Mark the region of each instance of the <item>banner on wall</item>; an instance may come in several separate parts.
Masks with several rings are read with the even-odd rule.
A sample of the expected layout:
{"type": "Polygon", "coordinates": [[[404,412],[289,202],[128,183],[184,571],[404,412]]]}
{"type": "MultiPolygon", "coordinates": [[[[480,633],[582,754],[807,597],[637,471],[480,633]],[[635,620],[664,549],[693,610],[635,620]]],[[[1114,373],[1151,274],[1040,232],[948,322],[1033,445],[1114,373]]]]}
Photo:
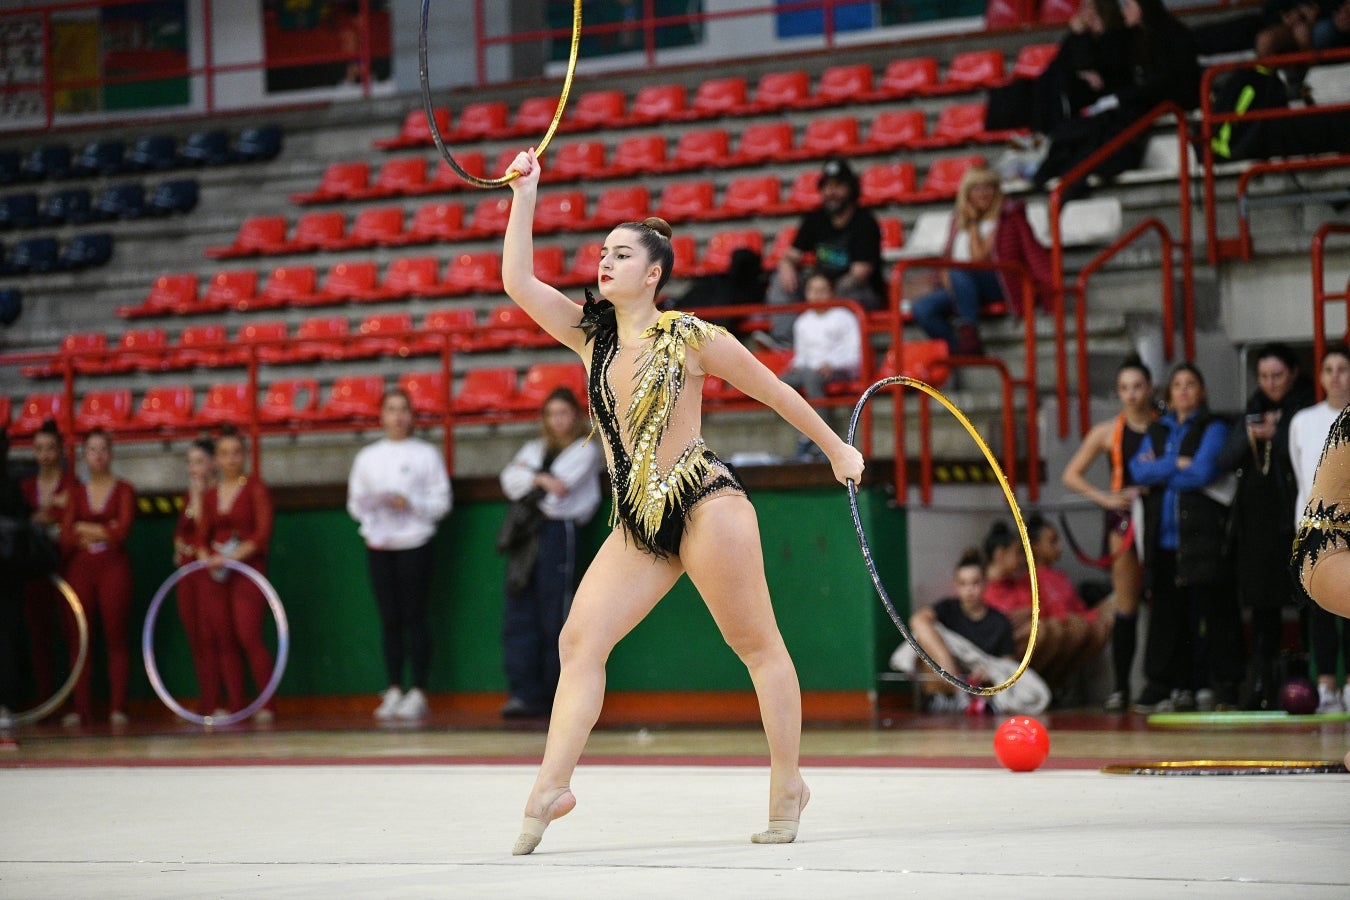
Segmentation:
{"type": "MultiPolygon", "coordinates": [[[[362,27],[360,0],[262,0],[267,93],[276,93],[361,83],[360,61],[362,27]]],[[[369,32],[372,82],[388,81],[391,74],[391,44],[388,0],[369,0],[369,32]]]]}
{"type": "Polygon", "coordinates": [[[44,111],[42,88],[44,65],[43,48],[41,39],[42,21],[39,15],[19,15],[0,18],[0,82],[7,90],[0,93],[0,121],[20,120],[42,116],[44,111]]]}
{"type": "Polygon", "coordinates": [[[104,77],[110,79],[131,78],[135,80],[111,82],[103,86],[103,109],[108,110],[144,109],[187,105],[190,100],[189,80],[185,73],[189,65],[187,15],[184,0],[146,0],[139,2],[101,8],[102,66],[104,77]]]}

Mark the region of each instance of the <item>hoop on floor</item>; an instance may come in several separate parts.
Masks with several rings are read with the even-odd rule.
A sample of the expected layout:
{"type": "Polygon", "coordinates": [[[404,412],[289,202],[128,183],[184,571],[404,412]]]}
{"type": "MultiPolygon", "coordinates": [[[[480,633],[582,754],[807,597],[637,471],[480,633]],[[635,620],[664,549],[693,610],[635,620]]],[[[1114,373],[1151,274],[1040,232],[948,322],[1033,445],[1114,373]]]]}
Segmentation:
{"type": "Polygon", "coordinates": [[[15,725],[22,725],[34,723],[44,718],[60,707],[70,695],[79,679],[88,660],[89,642],[88,623],[81,603],[75,591],[61,576],[54,573],[49,576],[51,581],[67,602],[75,619],[78,633],[79,646],[76,659],[66,680],[52,697],[30,710],[13,714],[12,720],[15,725]]]}
{"type": "MultiPolygon", "coordinates": [[[[515,170],[498,178],[484,178],[468,172],[457,162],[446,147],[435,118],[429,82],[428,61],[428,25],[430,0],[422,0],[419,41],[419,69],[424,111],[433,141],[442,156],[453,171],[469,184],[481,188],[491,188],[503,186],[520,176],[515,170]]],[[[536,147],[536,154],[541,157],[559,127],[572,86],[578,54],[582,17],[582,0],[574,0],[572,32],[568,63],[562,88],[552,121],[543,138],[536,147]]]]}
{"type": "MultiPolygon", "coordinates": [[[[846,483],[853,522],[864,560],[875,587],[890,617],[902,636],[923,662],[946,682],[967,693],[980,696],[992,696],[1012,686],[1028,667],[1035,647],[1039,620],[1039,594],[1035,566],[1029,535],[1013,492],[997,460],[987,444],[964,414],[941,392],[924,382],[907,376],[899,375],[885,378],[870,386],[861,396],[854,408],[848,428],[847,440],[852,446],[858,422],[865,404],[878,390],[896,384],[917,389],[935,399],[954,415],[974,440],[989,463],[1009,504],[1026,556],[1031,589],[1031,628],[1024,656],[1015,671],[1002,683],[992,686],[972,685],[938,665],[913,636],[895,607],[878,574],[862,523],[857,501],[857,485],[851,478],[846,483]]],[[[895,415],[901,414],[898,402],[895,415]]]]}
{"type": "Polygon", "coordinates": [[[154,596],[147,611],[142,634],[142,654],[148,678],[156,694],[169,709],[185,720],[207,727],[232,725],[245,720],[261,709],[273,696],[284,673],[289,651],[289,630],[284,608],[277,593],[269,581],[254,568],[242,562],[228,559],[222,561],[224,567],[245,576],[255,584],[262,593],[274,616],[277,632],[277,654],[272,675],[255,700],[243,709],[220,717],[203,716],[186,709],[167,691],[158,668],[153,647],[154,629],[160,609],[169,592],[187,575],[209,567],[207,562],[199,560],[184,565],[171,574],[160,587],[154,596]]]}

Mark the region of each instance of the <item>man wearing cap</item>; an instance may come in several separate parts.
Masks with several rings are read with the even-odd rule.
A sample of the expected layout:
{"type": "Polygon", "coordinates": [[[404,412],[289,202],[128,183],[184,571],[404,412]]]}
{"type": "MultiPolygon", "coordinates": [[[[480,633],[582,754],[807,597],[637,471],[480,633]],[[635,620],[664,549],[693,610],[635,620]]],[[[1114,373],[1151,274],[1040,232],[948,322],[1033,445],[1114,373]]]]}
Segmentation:
{"type": "MultiPolygon", "coordinates": [[[[886,294],[881,269],[881,235],[878,223],[870,212],[859,207],[860,182],[846,160],[836,158],[826,162],[819,180],[821,206],[803,216],[793,245],[783,254],[769,288],[767,301],[772,304],[800,302],[802,298],[801,269],[813,258],[815,267],[832,279],[837,297],[855,300],[870,311],[884,306],[886,294]]],[[[773,316],[771,339],[786,347],[791,343],[793,315],[773,316]]]]}

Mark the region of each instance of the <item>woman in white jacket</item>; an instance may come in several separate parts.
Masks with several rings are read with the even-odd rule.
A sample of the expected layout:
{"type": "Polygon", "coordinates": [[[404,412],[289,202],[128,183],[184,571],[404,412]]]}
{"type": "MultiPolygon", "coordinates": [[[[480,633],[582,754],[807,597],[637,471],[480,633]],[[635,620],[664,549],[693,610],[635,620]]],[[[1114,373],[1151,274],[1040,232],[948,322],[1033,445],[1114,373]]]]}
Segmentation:
{"type": "Polygon", "coordinates": [[[515,585],[508,572],[503,620],[503,653],[510,697],[501,712],[504,717],[530,717],[548,715],[559,678],[559,637],[576,585],[579,528],[593,517],[601,499],[599,475],[604,463],[598,441],[588,441],[589,426],[577,398],[570,389],[561,386],[551,393],[541,409],[541,436],[526,443],[500,474],[502,490],[511,501],[520,501],[535,493],[542,518],[537,535],[533,563],[515,585]]]}
{"type": "Polygon", "coordinates": [[[413,418],[409,396],[399,389],[384,395],[380,411],[385,437],[359,451],[349,476],[347,509],[360,524],[359,532],[367,547],[371,581],[381,620],[388,686],[374,715],[379,719],[422,719],[429,710],[424,692],[431,655],[427,610],[433,555],[432,541],[439,520],[451,511],[452,493],[444,462],[436,447],[411,435],[413,418]],[[406,658],[411,657],[411,681],[406,693],[402,690],[406,658]]]}

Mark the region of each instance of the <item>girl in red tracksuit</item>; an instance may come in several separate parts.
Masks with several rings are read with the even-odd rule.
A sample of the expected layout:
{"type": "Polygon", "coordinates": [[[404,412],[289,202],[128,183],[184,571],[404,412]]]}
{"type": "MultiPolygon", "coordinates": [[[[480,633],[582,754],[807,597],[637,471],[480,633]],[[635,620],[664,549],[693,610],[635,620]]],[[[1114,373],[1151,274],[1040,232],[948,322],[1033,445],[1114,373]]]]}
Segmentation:
{"type": "MultiPolygon", "coordinates": [[[[62,438],[54,421],[48,419],[33,437],[33,453],[38,469],[36,474],[21,481],[20,489],[29,507],[33,510],[32,521],[47,530],[54,540],[58,540],[65,506],[73,488],[79,487],[73,472],[63,466],[62,438]]],[[[24,615],[27,625],[36,692],[39,701],[52,696],[56,689],[56,662],[53,650],[55,614],[70,615],[66,603],[47,577],[29,579],[24,586],[24,615]]]]}
{"type": "MultiPolygon", "coordinates": [[[[218,656],[207,630],[207,618],[204,613],[201,583],[210,577],[202,571],[195,571],[182,578],[177,585],[177,607],[188,641],[199,686],[199,713],[209,715],[221,709],[220,686],[221,677],[218,656]]],[[[214,440],[203,438],[196,441],[189,447],[187,456],[188,488],[173,537],[175,567],[180,567],[197,559],[199,525],[206,491],[215,484],[214,440]]]]}
{"type": "MultiPolygon", "coordinates": [[[[132,486],[111,473],[112,450],[109,435],[98,428],[85,437],[84,456],[89,475],[88,480],[72,489],[64,510],[60,541],[66,554],[65,577],[80,599],[89,622],[91,637],[95,632],[95,621],[101,623],[108,659],[110,691],[110,722],[115,726],[126,725],[130,662],[128,627],[133,592],[131,563],[125,545],[135,514],[135,495],[132,486]]],[[[73,727],[88,721],[92,711],[91,668],[88,660],[75,689],[75,710],[64,718],[62,724],[73,727]]],[[[79,643],[70,640],[72,666],[79,643]]]]}
{"type": "MultiPolygon", "coordinates": [[[[198,529],[197,558],[213,563],[207,577],[199,582],[206,619],[232,712],[242,708],[249,702],[240,657],[241,650],[252,674],[256,689],[260,691],[270,680],[274,664],[263,638],[264,617],[268,614],[266,600],[250,579],[220,566],[223,559],[234,559],[266,575],[266,556],[273,523],[273,509],[270,492],[257,476],[245,474],[245,449],[242,437],[231,430],[216,441],[215,457],[220,477],[218,484],[204,493],[198,529]]],[[[274,713],[266,707],[254,717],[261,723],[270,722],[274,713]]]]}

